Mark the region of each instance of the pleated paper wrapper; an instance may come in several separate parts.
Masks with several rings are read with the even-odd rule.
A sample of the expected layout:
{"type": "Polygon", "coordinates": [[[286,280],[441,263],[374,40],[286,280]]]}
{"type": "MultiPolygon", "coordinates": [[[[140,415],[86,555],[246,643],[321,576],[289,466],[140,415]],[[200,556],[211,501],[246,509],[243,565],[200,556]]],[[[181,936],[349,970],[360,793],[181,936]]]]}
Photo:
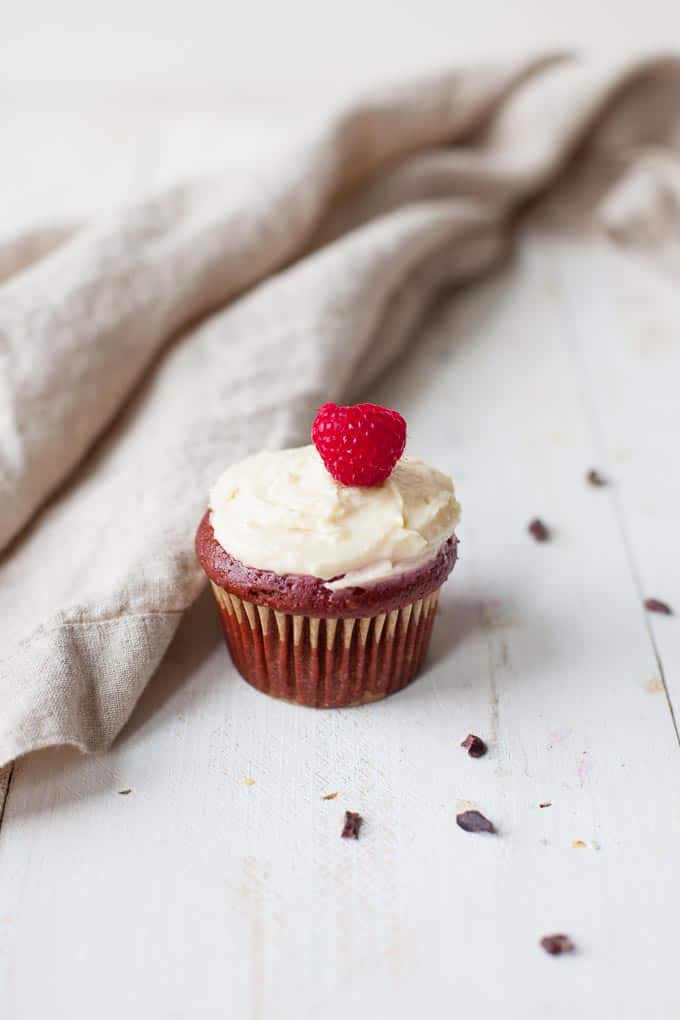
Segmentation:
{"type": "Polygon", "coordinates": [[[439,595],[439,589],[399,609],[369,617],[325,619],[281,612],[240,598],[212,583],[229,651],[236,668],[252,686],[271,696],[311,707],[344,707],[378,700],[405,687],[415,676],[426,655],[439,595]]]}

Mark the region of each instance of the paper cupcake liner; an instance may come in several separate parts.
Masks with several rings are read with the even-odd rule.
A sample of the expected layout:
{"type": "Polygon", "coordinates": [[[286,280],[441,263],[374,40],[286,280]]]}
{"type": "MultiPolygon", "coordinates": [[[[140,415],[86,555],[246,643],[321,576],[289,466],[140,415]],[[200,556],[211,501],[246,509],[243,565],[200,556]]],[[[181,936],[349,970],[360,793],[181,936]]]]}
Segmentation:
{"type": "Polygon", "coordinates": [[[241,599],[211,582],[220,613],[227,646],[237,669],[252,686],[269,695],[311,707],[344,707],[377,700],[403,688],[413,679],[426,655],[439,595],[439,589],[399,609],[371,617],[327,619],[285,613],[241,599]]]}

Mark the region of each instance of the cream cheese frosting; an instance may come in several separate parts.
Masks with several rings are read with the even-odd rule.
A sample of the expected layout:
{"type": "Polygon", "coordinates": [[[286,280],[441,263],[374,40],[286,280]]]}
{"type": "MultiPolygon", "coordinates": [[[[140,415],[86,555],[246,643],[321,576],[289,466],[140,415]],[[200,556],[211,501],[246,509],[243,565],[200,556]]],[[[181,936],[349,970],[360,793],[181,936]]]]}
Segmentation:
{"type": "Polygon", "coordinates": [[[260,452],[226,469],[209,494],[213,535],[228,553],[249,566],[282,574],[310,575],[325,580],[329,589],[370,584],[420,566],[436,555],[443,543],[451,536],[461,516],[451,479],[422,461],[403,456],[388,479],[378,487],[347,487],[335,481],[326,469],[313,444],[302,448],[260,452]]]}

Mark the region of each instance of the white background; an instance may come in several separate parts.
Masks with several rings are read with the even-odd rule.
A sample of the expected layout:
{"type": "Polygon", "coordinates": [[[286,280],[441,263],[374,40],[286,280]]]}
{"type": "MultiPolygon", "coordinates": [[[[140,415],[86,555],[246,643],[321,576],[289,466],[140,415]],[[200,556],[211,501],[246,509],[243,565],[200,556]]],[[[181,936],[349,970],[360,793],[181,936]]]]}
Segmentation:
{"type": "Polygon", "coordinates": [[[143,89],[189,93],[214,88],[261,94],[270,82],[299,87],[341,83],[473,56],[484,57],[513,48],[577,45],[591,50],[672,46],[672,29],[677,26],[677,5],[671,0],[571,0],[570,4],[548,0],[372,0],[350,0],[333,4],[317,0],[294,0],[288,3],[234,0],[194,0],[190,4],[171,0],[120,0],[116,4],[81,0],[28,0],[22,3],[4,3],[2,79],[11,89],[56,87],[61,95],[72,94],[78,103],[94,99],[81,93],[81,88],[143,89]]]}
{"type": "Polygon", "coordinates": [[[467,60],[491,59],[500,54],[571,48],[599,54],[667,50],[680,35],[680,14],[675,0],[512,0],[342,0],[294,0],[290,2],[227,0],[119,0],[116,4],[99,0],[4,0],[0,18],[0,128],[2,139],[2,187],[0,191],[0,235],[30,220],[78,216],[164,180],[217,166],[259,158],[296,133],[310,116],[366,83],[467,60]]]}

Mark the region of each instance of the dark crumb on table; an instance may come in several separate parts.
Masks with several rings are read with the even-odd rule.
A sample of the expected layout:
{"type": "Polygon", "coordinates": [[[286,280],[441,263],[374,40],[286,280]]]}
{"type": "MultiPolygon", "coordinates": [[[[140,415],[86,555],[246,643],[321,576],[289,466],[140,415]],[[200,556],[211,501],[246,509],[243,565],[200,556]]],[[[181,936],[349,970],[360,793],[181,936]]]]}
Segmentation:
{"type": "Polygon", "coordinates": [[[470,757],[477,758],[484,756],[487,752],[488,748],[485,742],[477,735],[470,733],[461,743],[461,747],[466,748],[470,757]]]}
{"type": "Polygon", "coordinates": [[[131,788],[126,788],[118,791],[119,795],[128,795],[132,792],[131,788]]]}
{"type": "Polygon", "coordinates": [[[607,485],[607,480],[595,469],[590,469],[586,475],[586,479],[591,486],[600,487],[607,485]]]}
{"type": "Polygon", "coordinates": [[[359,831],[363,820],[361,816],[356,812],[346,811],[345,816],[344,826],[341,834],[342,838],[349,838],[358,839],[359,835],[359,831]]]}
{"type": "Polygon", "coordinates": [[[564,934],[551,934],[543,937],[540,942],[542,948],[551,955],[559,955],[574,951],[574,946],[570,938],[564,934]]]}
{"type": "Polygon", "coordinates": [[[672,615],[673,611],[671,607],[662,601],[655,598],[649,598],[644,601],[645,608],[649,611],[667,615],[672,615]]]}
{"type": "Polygon", "coordinates": [[[546,802],[540,802],[539,804],[539,808],[548,808],[548,807],[552,806],[552,802],[548,801],[544,801],[546,802]]]}
{"type": "Polygon", "coordinates": [[[456,819],[458,826],[467,832],[479,833],[479,832],[495,834],[496,830],[492,822],[477,810],[469,810],[464,812],[457,814],[456,819]]]}
{"type": "Polygon", "coordinates": [[[551,536],[550,531],[544,522],[539,518],[535,518],[528,524],[528,531],[537,542],[544,542],[549,540],[551,536]]]}

